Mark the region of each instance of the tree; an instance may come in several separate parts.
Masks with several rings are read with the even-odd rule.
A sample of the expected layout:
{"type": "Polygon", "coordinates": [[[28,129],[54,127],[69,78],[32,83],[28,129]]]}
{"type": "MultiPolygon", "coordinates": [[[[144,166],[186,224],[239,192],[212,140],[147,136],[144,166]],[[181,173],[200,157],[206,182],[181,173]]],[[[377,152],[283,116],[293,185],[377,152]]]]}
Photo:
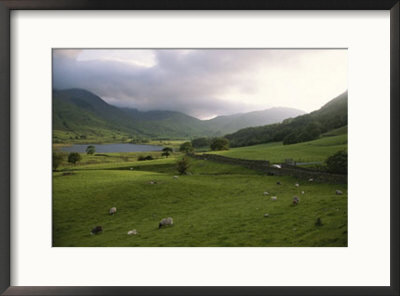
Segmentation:
{"type": "Polygon", "coordinates": [[[172,152],[173,151],[172,148],[168,147],[166,147],[162,149],[163,153],[160,155],[165,156],[166,156],[167,159],[168,157],[172,152]]]}
{"type": "Polygon", "coordinates": [[[79,153],[75,152],[71,152],[70,154],[69,152],[68,158],[68,162],[71,163],[75,164],[77,162],[81,160],[81,155],[79,153]]]}
{"type": "Polygon", "coordinates": [[[96,150],[95,147],[96,146],[90,145],[88,147],[87,145],[86,152],[88,154],[94,154],[96,150]]]}
{"type": "Polygon", "coordinates": [[[192,143],[190,142],[185,142],[180,145],[180,152],[183,152],[188,153],[193,152],[194,148],[192,147],[192,143]]]}
{"type": "Polygon", "coordinates": [[[189,169],[191,165],[188,156],[187,158],[186,156],[181,159],[177,161],[177,169],[178,171],[181,175],[186,174],[188,169],[189,169]]]}
{"type": "Polygon", "coordinates": [[[346,151],[339,151],[334,154],[326,159],[326,163],[327,165],[328,171],[332,173],[347,174],[348,164],[348,156],[346,151]]]}
{"type": "Polygon", "coordinates": [[[228,139],[221,137],[219,138],[214,138],[211,143],[210,146],[211,150],[215,151],[224,150],[228,150],[229,148],[229,143],[228,139]]]}
{"type": "Polygon", "coordinates": [[[52,158],[52,162],[53,170],[56,171],[58,167],[59,167],[62,162],[64,157],[62,153],[54,152],[53,151],[52,158]]]}

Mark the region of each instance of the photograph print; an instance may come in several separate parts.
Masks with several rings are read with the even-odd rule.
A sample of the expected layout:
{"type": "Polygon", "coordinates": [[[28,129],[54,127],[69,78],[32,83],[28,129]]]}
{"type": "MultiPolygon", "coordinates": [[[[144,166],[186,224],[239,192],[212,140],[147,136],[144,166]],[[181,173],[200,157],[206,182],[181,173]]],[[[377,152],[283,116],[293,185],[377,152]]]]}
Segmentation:
{"type": "Polygon", "coordinates": [[[84,49],[54,48],[52,55],[52,247],[348,247],[347,146],[348,142],[348,65],[347,49],[84,49]]]}

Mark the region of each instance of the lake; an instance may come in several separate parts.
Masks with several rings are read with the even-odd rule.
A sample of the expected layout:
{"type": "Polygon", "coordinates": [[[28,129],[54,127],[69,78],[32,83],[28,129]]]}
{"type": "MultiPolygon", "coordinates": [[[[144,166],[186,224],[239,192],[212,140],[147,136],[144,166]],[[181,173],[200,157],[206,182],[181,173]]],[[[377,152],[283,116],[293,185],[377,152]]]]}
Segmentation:
{"type": "Polygon", "coordinates": [[[68,152],[74,152],[85,153],[88,146],[91,145],[95,146],[96,153],[102,153],[125,152],[141,152],[156,151],[160,151],[165,147],[153,145],[144,145],[124,143],[122,144],[77,144],[70,146],[61,147],[61,151],[68,152]]]}

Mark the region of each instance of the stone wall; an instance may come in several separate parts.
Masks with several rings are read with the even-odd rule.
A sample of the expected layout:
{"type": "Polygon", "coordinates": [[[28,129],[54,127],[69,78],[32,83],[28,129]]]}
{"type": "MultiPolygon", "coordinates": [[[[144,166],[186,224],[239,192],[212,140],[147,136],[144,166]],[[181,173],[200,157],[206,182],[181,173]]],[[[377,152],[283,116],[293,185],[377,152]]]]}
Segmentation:
{"type": "Polygon", "coordinates": [[[347,184],[347,175],[332,174],[311,169],[298,167],[287,164],[281,164],[282,168],[277,168],[271,167],[269,161],[257,160],[251,160],[227,157],[215,154],[190,154],[191,157],[198,159],[205,160],[209,160],[221,163],[224,163],[236,165],[240,165],[247,168],[256,170],[264,172],[270,175],[283,176],[292,176],[299,179],[307,179],[313,178],[315,182],[327,182],[332,183],[347,184]]]}

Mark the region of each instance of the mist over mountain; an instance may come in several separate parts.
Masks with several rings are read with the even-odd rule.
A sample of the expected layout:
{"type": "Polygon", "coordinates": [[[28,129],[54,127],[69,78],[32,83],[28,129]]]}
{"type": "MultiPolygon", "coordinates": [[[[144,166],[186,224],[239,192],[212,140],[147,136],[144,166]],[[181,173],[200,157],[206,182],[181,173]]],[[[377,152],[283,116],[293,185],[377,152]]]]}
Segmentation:
{"type": "Polygon", "coordinates": [[[221,136],[247,127],[263,125],[280,122],[285,119],[306,113],[297,109],[281,107],[258,111],[216,117],[209,120],[201,120],[180,112],[157,110],[143,112],[135,109],[121,108],[108,104],[98,96],[84,89],[53,90],[53,137],[58,141],[63,141],[67,133],[71,139],[109,136],[113,134],[123,135],[127,137],[162,138],[187,138],[221,136]]]}

